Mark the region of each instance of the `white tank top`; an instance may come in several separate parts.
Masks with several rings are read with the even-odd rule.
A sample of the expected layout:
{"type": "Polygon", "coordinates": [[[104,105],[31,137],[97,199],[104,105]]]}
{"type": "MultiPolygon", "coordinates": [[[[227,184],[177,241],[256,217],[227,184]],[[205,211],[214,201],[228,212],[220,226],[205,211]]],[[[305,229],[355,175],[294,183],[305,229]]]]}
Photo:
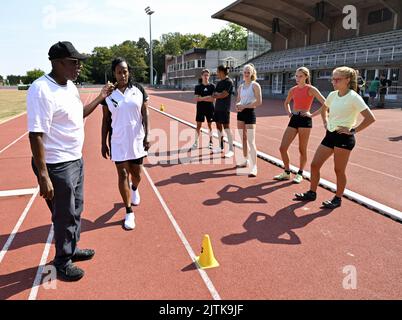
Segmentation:
{"type": "Polygon", "coordinates": [[[256,100],[256,99],[253,88],[254,86],[254,82],[251,82],[249,86],[247,86],[244,82],[241,86],[240,95],[240,101],[241,105],[247,105],[255,102],[256,100]]]}

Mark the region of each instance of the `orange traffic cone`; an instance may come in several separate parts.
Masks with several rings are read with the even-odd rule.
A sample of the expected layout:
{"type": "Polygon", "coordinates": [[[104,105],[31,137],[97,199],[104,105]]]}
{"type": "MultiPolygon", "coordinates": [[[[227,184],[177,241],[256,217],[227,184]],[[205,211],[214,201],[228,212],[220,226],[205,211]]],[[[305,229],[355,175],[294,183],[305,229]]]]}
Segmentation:
{"type": "Polygon", "coordinates": [[[204,269],[218,267],[219,265],[218,261],[215,259],[210,239],[209,235],[205,235],[202,242],[201,254],[197,257],[195,261],[199,268],[204,269]]]}

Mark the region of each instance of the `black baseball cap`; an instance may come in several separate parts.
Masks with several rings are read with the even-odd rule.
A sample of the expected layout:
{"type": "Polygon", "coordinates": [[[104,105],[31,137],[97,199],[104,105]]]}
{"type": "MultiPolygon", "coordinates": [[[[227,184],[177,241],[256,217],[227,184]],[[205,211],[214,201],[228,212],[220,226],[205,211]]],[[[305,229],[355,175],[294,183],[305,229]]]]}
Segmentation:
{"type": "Polygon", "coordinates": [[[87,55],[81,54],[74,47],[71,42],[63,41],[64,42],[59,42],[53,45],[50,49],[48,55],[49,53],[49,60],[61,59],[66,58],[71,58],[79,60],[85,60],[89,57],[87,55]]]}

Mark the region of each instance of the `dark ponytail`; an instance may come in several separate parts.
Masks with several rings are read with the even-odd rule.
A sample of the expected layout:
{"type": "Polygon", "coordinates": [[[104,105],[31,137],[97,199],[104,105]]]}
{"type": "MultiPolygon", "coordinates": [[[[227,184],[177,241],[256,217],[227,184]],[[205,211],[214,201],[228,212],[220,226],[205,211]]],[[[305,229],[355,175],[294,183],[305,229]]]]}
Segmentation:
{"type": "Polygon", "coordinates": [[[229,73],[230,68],[226,66],[222,65],[219,65],[217,69],[218,71],[222,72],[227,76],[229,73]]]}

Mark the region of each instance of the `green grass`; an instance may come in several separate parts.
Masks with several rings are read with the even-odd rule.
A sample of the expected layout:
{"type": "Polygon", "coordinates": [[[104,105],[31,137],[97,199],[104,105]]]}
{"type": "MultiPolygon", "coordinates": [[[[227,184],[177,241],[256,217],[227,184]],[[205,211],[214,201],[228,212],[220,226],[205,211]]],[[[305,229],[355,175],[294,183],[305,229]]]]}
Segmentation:
{"type": "Polygon", "coordinates": [[[5,121],[17,115],[24,113],[26,110],[26,99],[27,91],[9,90],[0,90],[0,123],[5,121]]]}

